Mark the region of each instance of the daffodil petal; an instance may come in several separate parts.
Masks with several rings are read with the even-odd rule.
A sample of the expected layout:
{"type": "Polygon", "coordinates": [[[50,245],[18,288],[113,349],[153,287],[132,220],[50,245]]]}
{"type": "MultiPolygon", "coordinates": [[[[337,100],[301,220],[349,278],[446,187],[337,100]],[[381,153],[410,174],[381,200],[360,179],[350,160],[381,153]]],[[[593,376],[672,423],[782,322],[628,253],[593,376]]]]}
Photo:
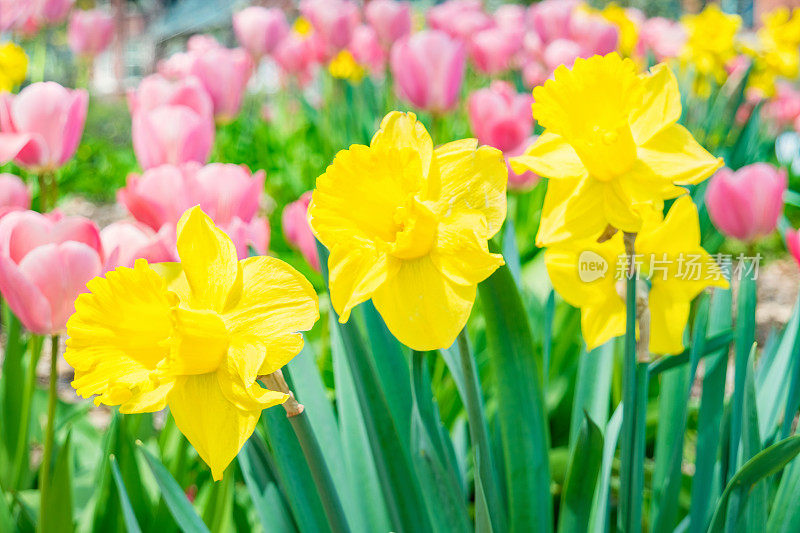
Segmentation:
{"type": "Polygon", "coordinates": [[[191,292],[186,276],[180,263],[176,262],[164,262],[149,265],[155,272],[165,280],[168,289],[173,292],[179,297],[180,301],[188,302],[190,298],[191,292]]]}
{"type": "Polygon", "coordinates": [[[545,252],[545,263],[549,277],[554,289],[571,305],[579,307],[587,303],[599,302],[608,299],[619,298],[616,289],[615,280],[617,259],[623,250],[621,234],[616,234],[606,242],[599,243],[588,240],[578,243],[572,243],[568,246],[559,245],[548,248],[545,252]]]}
{"type": "Polygon", "coordinates": [[[654,174],[679,185],[696,184],[702,181],[711,175],[723,165],[723,160],[712,156],[696,141],[688,130],[679,124],[673,124],[654,136],[645,143],[638,147],[638,160],[654,174]]]}
{"type": "Polygon", "coordinates": [[[241,281],[235,246],[229,237],[215,226],[212,220],[198,206],[184,212],[178,224],[177,247],[181,262],[192,296],[190,304],[195,307],[219,311],[223,310],[229,295],[241,281]]]}
{"type": "Polygon", "coordinates": [[[629,191],[623,188],[619,180],[615,180],[611,182],[603,185],[603,208],[605,218],[610,225],[623,232],[636,233],[640,231],[643,221],[641,212],[642,206],[637,205],[629,191]]]}
{"type": "Polygon", "coordinates": [[[625,304],[619,296],[615,298],[610,298],[596,305],[581,307],[581,327],[583,336],[589,351],[601,346],[613,338],[624,335],[626,329],[625,316],[625,304]]]}
{"type": "Polygon", "coordinates": [[[475,299],[476,285],[465,286],[453,283],[439,272],[430,257],[424,257],[413,261],[404,261],[396,275],[388,279],[373,295],[373,302],[394,336],[404,344],[415,350],[432,350],[451,346],[466,323],[475,299]]]}
{"type": "Polygon", "coordinates": [[[376,290],[395,274],[400,267],[400,261],[390,257],[386,254],[370,248],[362,248],[346,249],[342,246],[337,246],[331,252],[328,263],[329,267],[329,279],[331,302],[339,317],[339,321],[343,323],[348,320],[352,309],[357,305],[371,298],[376,290]]]}
{"type": "Polygon", "coordinates": [[[486,217],[489,238],[498,232],[506,216],[506,189],[508,177],[508,171],[502,153],[495,148],[484,146],[477,148],[477,140],[471,139],[446,144],[436,149],[434,153],[441,177],[441,195],[437,203],[438,213],[443,217],[458,209],[473,209],[481,211],[486,217]]]}
{"type": "Polygon", "coordinates": [[[488,229],[486,226],[485,217],[480,211],[459,211],[444,219],[439,226],[436,244],[431,254],[431,259],[442,274],[455,283],[463,285],[475,285],[487,278],[500,266],[504,264],[503,255],[490,253],[488,249],[487,238],[488,229]]]}
{"type": "Polygon", "coordinates": [[[587,176],[587,170],[573,148],[561,136],[546,131],[529,147],[525,151],[521,156],[510,158],[510,164],[513,171],[519,174],[527,171],[531,171],[541,176],[554,179],[579,179],[587,176]]]}
{"type": "Polygon", "coordinates": [[[658,286],[654,284],[649,294],[650,326],[650,343],[649,348],[652,353],[662,355],[668,355],[680,353],[684,350],[683,336],[690,313],[690,300],[675,298],[668,286],[658,286]]]}
{"type": "Polygon", "coordinates": [[[236,456],[246,441],[252,434],[261,413],[261,409],[247,410],[239,409],[224,396],[216,373],[205,374],[178,378],[168,396],[168,405],[178,428],[186,437],[206,464],[210,467],[214,480],[220,480],[226,468],[236,456]]]}
{"type": "Polygon", "coordinates": [[[284,366],[302,350],[304,343],[303,336],[299,333],[293,333],[272,338],[265,343],[266,349],[266,355],[262,364],[258,371],[258,375],[266,375],[275,372],[284,366]]]}
{"type": "Polygon", "coordinates": [[[671,70],[666,64],[662,63],[652,67],[650,75],[645,75],[645,95],[642,104],[634,112],[631,118],[631,128],[636,144],[641,145],[650,139],[656,134],[679,120],[682,111],[680,93],[677,81],[671,70]]]}
{"type": "Polygon", "coordinates": [[[604,214],[603,202],[604,196],[602,183],[590,178],[578,180],[570,179],[548,180],[540,224],[535,243],[540,247],[547,246],[570,239],[597,238],[606,228],[608,223],[604,214]]]}
{"type": "Polygon", "coordinates": [[[273,337],[310,329],[319,317],[317,295],[310,283],[298,272],[286,263],[275,258],[267,257],[253,257],[241,261],[242,279],[242,290],[239,298],[231,304],[222,316],[229,330],[235,335],[242,335],[256,337],[262,342],[269,342],[273,337]]]}
{"type": "Polygon", "coordinates": [[[433,154],[433,141],[422,123],[418,121],[414,113],[405,113],[394,111],[386,115],[382,120],[379,131],[374,135],[370,143],[370,147],[380,147],[384,146],[393,148],[408,147],[418,152],[421,160],[423,174],[427,174],[430,167],[433,154]]]}
{"type": "Polygon", "coordinates": [[[285,402],[289,398],[287,394],[263,388],[256,381],[258,370],[266,354],[265,346],[257,344],[241,342],[232,345],[225,360],[217,372],[217,378],[219,386],[226,399],[238,409],[245,411],[256,411],[265,409],[285,402]]]}
{"type": "Polygon", "coordinates": [[[122,412],[150,412],[164,408],[166,394],[171,386],[169,380],[162,384],[156,368],[167,356],[169,349],[167,341],[172,333],[171,307],[177,304],[176,298],[167,291],[164,280],[148,267],[146,260],[138,259],[133,268],[121,267],[89,282],[87,286],[90,292],[79,296],[75,304],[76,311],[67,323],[68,338],[65,359],[76,370],[73,385],[79,395],[86,397],[97,395],[96,402],[111,405],[121,405],[122,412]]]}

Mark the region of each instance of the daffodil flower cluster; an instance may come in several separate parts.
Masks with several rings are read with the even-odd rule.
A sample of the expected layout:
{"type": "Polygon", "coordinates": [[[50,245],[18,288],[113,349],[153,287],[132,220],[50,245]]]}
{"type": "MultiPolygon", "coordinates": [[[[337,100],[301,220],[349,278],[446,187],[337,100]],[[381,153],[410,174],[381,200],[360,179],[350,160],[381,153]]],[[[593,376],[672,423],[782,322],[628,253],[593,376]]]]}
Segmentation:
{"type": "Polygon", "coordinates": [[[177,426],[210,467],[215,480],[221,479],[224,471],[253,432],[262,410],[287,401],[287,394],[262,388],[256,378],[276,372],[300,351],[304,341],[299,332],[310,329],[318,318],[317,296],[309,282],[287,264],[271,257],[255,257],[238,261],[234,243],[196,206],[185,213],[178,224],[177,247],[181,263],[148,264],[144,259],[137,260],[133,268],[121,267],[87,283],[89,292],[80,296],[75,303],[76,312],[67,323],[68,338],[65,359],[75,370],[74,389],[83,397],[95,396],[96,404],[118,405],[122,413],[155,412],[168,406],[177,426]]]}
{"type": "Polygon", "coordinates": [[[775,81],[780,78],[787,79],[795,79],[800,71],[800,9],[790,12],[788,8],[783,7],[763,15],[763,24],[756,34],[756,43],[744,42],[742,46],[744,50],[753,60],[753,70],[748,81],[748,86],[757,89],[765,96],[772,96],[775,91],[775,81]]]}
{"type": "Polygon", "coordinates": [[[660,64],[644,75],[637,74],[634,63],[615,54],[576,60],[573,68],[558,67],[553,79],[534,89],[533,117],[546,129],[537,141],[511,163],[515,171],[531,170],[549,179],[537,239],[538,246],[547,246],[546,265],[555,289],[570,303],[581,308],[583,336],[591,349],[625,332],[625,308],[622,291],[613,275],[618,258],[626,253],[621,233],[635,234],[638,253],[676,258],[678,253],[699,255],[703,276],[691,281],[677,278],[674,259],[663,280],[653,281],[649,291],[649,306],[652,318],[650,348],[654,353],[669,354],[683,350],[682,338],[691,300],[707,285],[728,286],[723,277],[704,275],[719,273],[719,268],[701,248],[697,211],[683,186],[699,183],[721,167],[723,161],[712,156],[696,142],[689,131],[677,123],[681,115],[680,93],[674,76],[666,65],[660,64]],[[608,268],[601,277],[591,280],[580,280],[581,257],[585,252],[602,259],[608,268]],[[665,201],[677,198],[665,220],[662,215],[665,201]]]}
{"type": "Polygon", "coordinates": [[[701,94],[706,94],[710,89],[709,79],[713,79],[717,84],[722,84],[727,77],[726,66],[737,56],[736,43],[736,36],[742,24],[742,20],[738,15],[725,13],[715,4],[709,4],[701,13],[694,15],[684,15],[681,20],[687,32],[687,41],[680,56],[681,63],[684,68],[692,68],[699,74],[695,90],[701,94]]]}

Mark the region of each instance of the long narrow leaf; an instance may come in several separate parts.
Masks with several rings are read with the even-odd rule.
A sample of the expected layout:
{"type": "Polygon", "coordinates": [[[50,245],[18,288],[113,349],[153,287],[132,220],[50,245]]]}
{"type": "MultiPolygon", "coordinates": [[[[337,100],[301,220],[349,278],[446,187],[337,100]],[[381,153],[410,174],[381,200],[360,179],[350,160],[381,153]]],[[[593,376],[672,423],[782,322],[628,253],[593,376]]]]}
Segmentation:
{"type": "Polygon", "coordinates": [[[596,483],[602,462],[603,442],[602,433],[586,412],[572,451],[562,494],[558,528],[559,533],[564,533],[584,531],[588,529],[596,483]]]}
{"type": "Polygon", "coordinates": [[[124,524],[128,533],[140,533],[141,531],[132,506],[115,457],[112,454],[109,458],[112,474],[116,487],[122,512],[124,524]]]}

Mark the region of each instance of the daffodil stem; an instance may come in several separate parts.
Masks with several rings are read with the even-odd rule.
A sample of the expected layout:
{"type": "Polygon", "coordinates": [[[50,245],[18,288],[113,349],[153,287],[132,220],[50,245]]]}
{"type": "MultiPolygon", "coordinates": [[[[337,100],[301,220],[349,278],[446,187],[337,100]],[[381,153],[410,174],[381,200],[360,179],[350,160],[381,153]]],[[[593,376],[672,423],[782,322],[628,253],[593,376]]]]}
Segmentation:
{"type": "MultiPolygon", "coordinates": [[[[647,362],[638,362],[643,358],[637,349],[636,334],[637,319],[641,308],[638,304],[636,295],[637,281],[635,258],[635,234],[625,233],[624,240],[629,267],[626,282],[626,329],[623,374],[623,415],[621,444],[620,495],[620,511],[618,515],[619,529],[625,533],[637,533],[641,531],[644,481],[644,419],[648,379],[647,362]]],[[[641,339],[646,351],[647,340],[641,339]]]]}
{"type": "Polygon", "coordinates": [[[305,457],[321,499],[326,516],[333,533],[345,533],[350,531],[345,516],[343,508],[318,441],[309,422],[303,405],[298,403],[285,380],[281,371],[279,370],[261,378],[268,389],[279,391],[289,395],[289,399],[283,404],[286,412],[305,457]]]}
{"type": "Polygon", "coordinates": [[[24,467],[27,463],[24,459],[24,454],[28,444],[28,438],[30,419],[30,410],[35,387],[36,375],[36,367],[40,357],[43,340],[42,336],[32,336],[30,343],[30,357],[23,392],[22,403],[20,413],[20,427],[19,427],[13,464],[15,469],[11,484],[11,488],[18,488],[21,480],[24,467]]]}
{"type": "Polygon", "coordinates": [[[55,417],[57,402],[57,364],[59,345],[59,340],[58,335],[51,335],[51,345],[48,400],[48,407],[44,446],[42,462],[42,468],[40,480],[40,512],[44,512],[49,493],[50,483],[50,465],[52,457],[54,444],[55,422],[55,417]]]}

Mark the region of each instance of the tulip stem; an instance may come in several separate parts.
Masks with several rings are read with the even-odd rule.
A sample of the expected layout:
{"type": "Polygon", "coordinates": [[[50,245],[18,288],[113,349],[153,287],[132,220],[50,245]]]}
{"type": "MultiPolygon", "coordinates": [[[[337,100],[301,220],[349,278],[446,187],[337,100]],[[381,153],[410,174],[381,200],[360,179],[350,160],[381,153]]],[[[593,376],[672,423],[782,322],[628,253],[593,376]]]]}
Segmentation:
{"type": "Polygon", "coordinates": [[[21,480],[23,467],[29,463],[24,460],[24,454],[28,446],[28,437],[30,421],[30,410],[35,387],[36,375],[36,368],[40,357],[43,340],[41,336],[36,335],[31,337],[30,344],[30,359],[23,391],[22,403],[20,411],[20,427],[19,427],[13,464],[15,470],[10,486],[13,488],[19,488],[19,484],[21,480]]]}
{"type": "Polygon", "coordinates": [[[49,29],[46,29],[43,33],[42,38],[36,39],[36,46],[34,50],[34,62],[31,68],[31,74],[30,78],[32,83],[39,82],[43,82],[45,78],[46,62],[47,50],[49,39],[49,29]]]}
{"type": "Polygon", "coordinates": [[[333,533],[346,533],[350,531],[341,503],[319,443],[310,424],[303,405],[296,400],[284,378],[282,372],[279,370],[271,374],[260,377],[269,390],[276,390],[289,395],[289,399],[283,404],[293,429],[303,452],[318,491],[328,522],[333,533]]]}
{"type": "Polygon", "coordinates": [[[51,335],[51,356],[50,364],[47,417],[40,483],[40,517],[46,508],[46,504],[49,493],[50,485],[50,465],[52,457],[54,444],[55,422],[55,416],[57,404],[57,365],[59,346],[59,339],[58,335],[51,335]]]}
{"type": "Polygon", "coordinates": [[[643,320],[640,326],[641,341],[637,347],[636,334],[637,318],[643,318],[645,306],[638,305],[636,294],[637,286],[637,271],[635,259],[635,242],[636,234],[624,233],[625,248],[628,259],[628,268],[626,283],[626,329],[623,374],[623,415],[621,445],[620,492],[620,510],[618,514],[619,529],[625,533],[637,533],[641,531],[644,482],[644,428],[648,378],[647,356],[648,344],[649,320],[643,320]]]}

